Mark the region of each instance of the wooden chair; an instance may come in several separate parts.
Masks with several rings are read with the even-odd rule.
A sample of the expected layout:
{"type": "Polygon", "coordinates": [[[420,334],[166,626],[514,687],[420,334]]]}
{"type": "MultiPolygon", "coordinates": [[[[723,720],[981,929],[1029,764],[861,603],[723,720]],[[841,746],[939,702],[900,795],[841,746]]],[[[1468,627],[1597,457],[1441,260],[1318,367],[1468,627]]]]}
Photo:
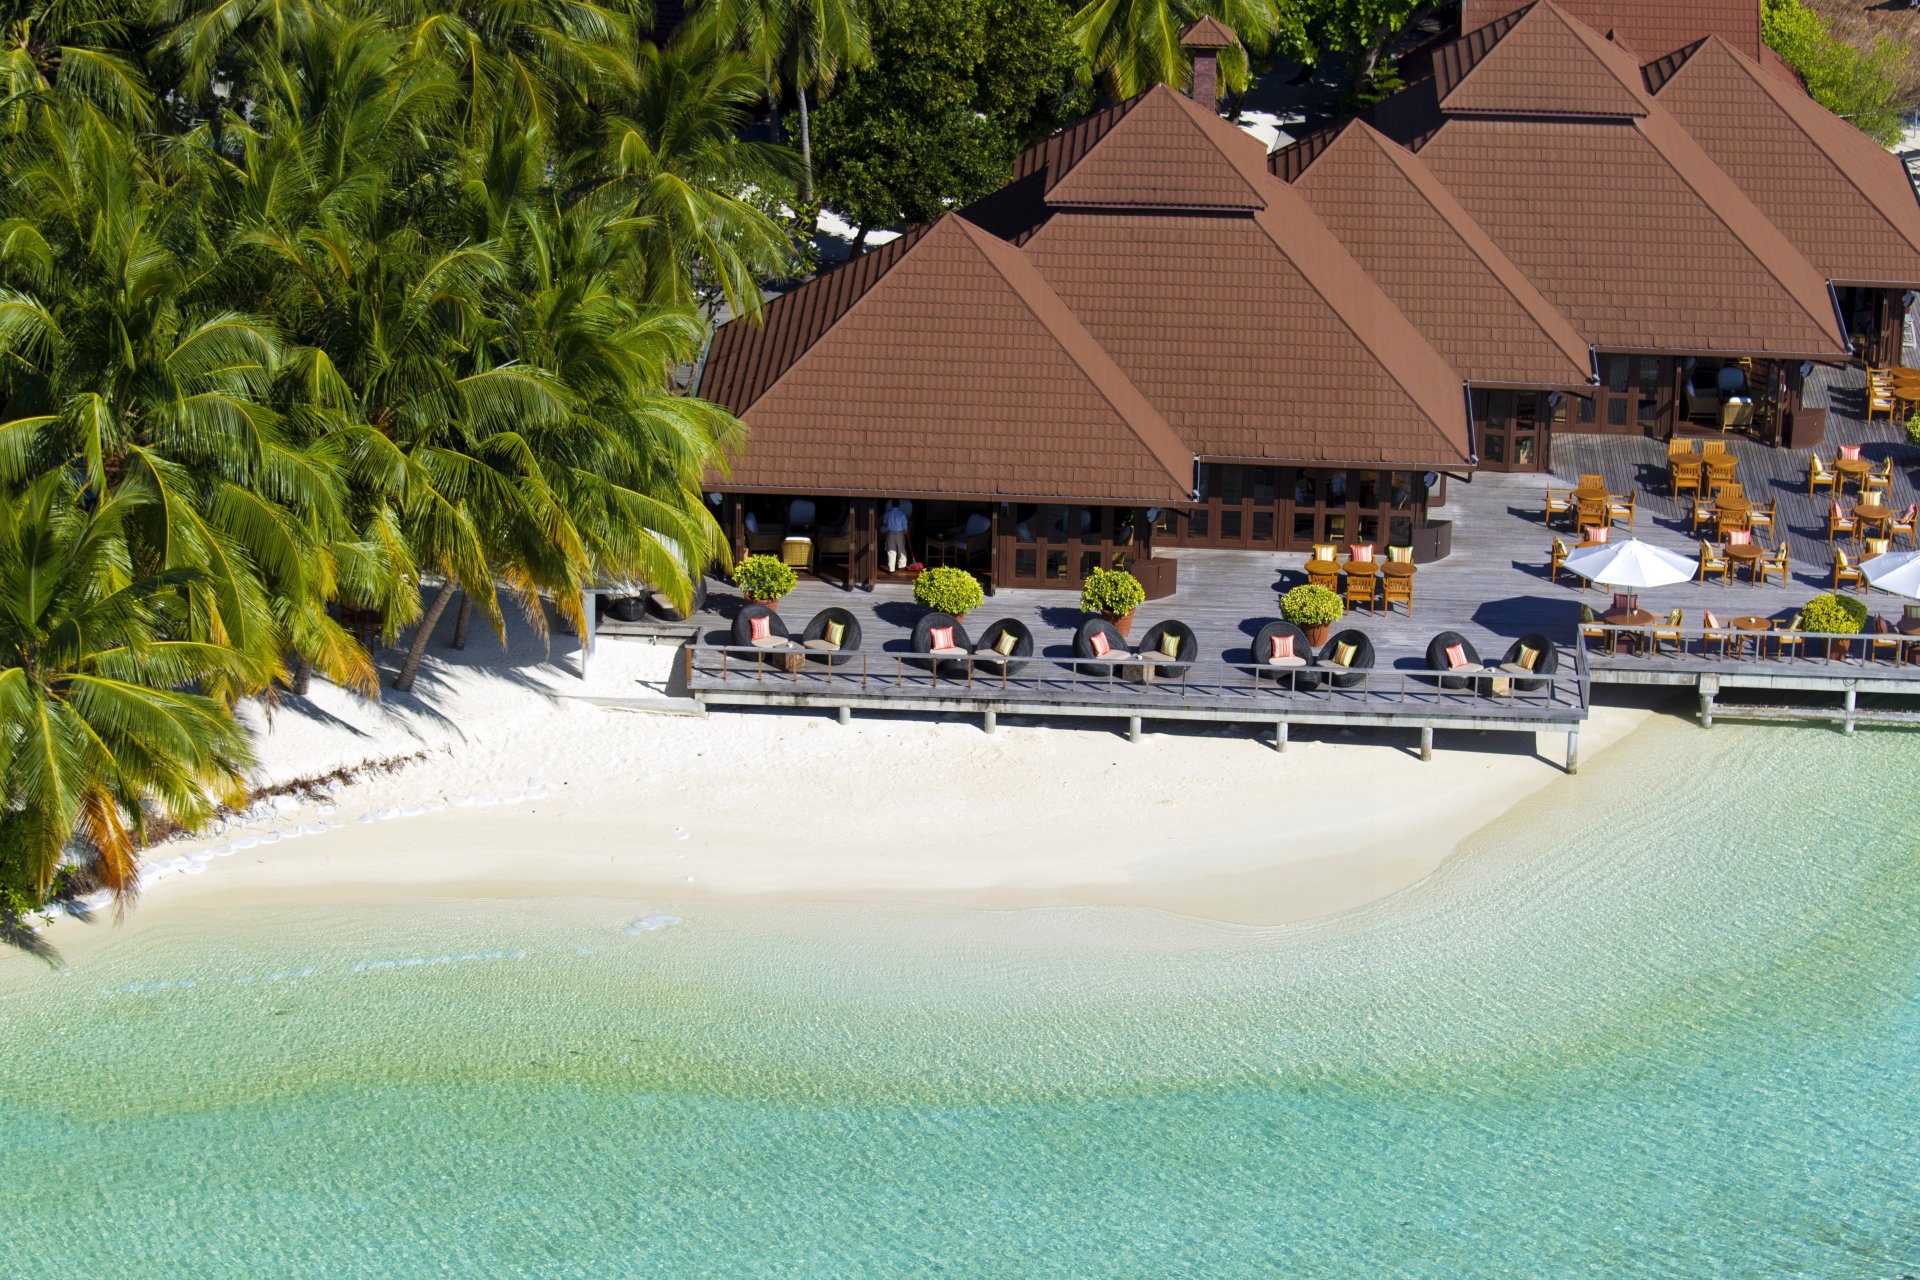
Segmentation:
{"type": "Polygon", "coordinates": [[[1719,496],[1737,483],[1737,461],[1732,454],[1715,454],[1707,456],[1704,460],[1707,490],[1710,496],[1719,496]]]}
{"type": "Polygon", "coordinates": [[[1686,458],[1674,461],[1671,467],[1671,487],[1676,501],[1684,494],[1691,494],[1698,497],[1702,491],[1704,467],[1702,462],[1695,458],[1686,458]]]}
{"type": "Polygon", "coordinates": [[[1850,540],[1856,536],[1859,528],[1857,519],[1840,507],[1836,500],[1830,505],[1828,513],[1828,533],[1830,545],[1833,545],[1838,537],[1843,534],[1850,540]]]}
{"type": "Polygon", "coordinates": [[[1704,584],[1712,573],[1721,574],[1723,587],[1729,584],[1731,579],[1731,561],[1711,544],[1703,540],[1699,544],[1700,580],[1704,584]]]}
{"type": "Polygon", "coordinates": [[[1804,653],[1805,638],[1802,615],[1796,611],[1786,627],[1778,629],[1773,633],[1776,645],[1776,655],[1784,659],[1790,647],[1798,653],[1804,653]]]}
{"type": "Polygon", "coordinates": [[[1701,653],[1704,658],[1707,654],[1710,646],[1717,644],[1724,657],[1730,653],[1733,636],[1730,630],[1726,628],[1711,610],[1703,611],[1703,627],[1701,639],[1701,653]]]}
{"type": "Polygon", "coordinates": [[[1754,571],[1758,582],[1763,585],[1770,574],[1778,574],[1783,584],[1791,582],[1788,541],[1782,539],[1773,551],[1754,563],[1754,571]]]}
{"type": "Polygon", "coordinates": [[[1839,591],[1844,583],[1851,582],[1858,588],[1863,589],[1865,584],[1864,574],[1856,564],[1852,562],[1844,550],[1835,547],[1832,585],[1831,590],[1839,591]]]}
{"type": "Polygon", "coordinates": [[[1408,618],[1413,617],[1413,591],[1414,581],[1413,577],[1385,576],[1382,585],[1382,602],[1386,611],[1391,613],[1392,605],[1397,601],[1405,604],[1408,618]]]}
{"type": "Polygon", "coordinates": [[[1715,523],[1717,516],[1717,509],[1711,501],[1697,496],[1692,500],[1691,515],[1691,535],[1698,537],[1702,525],[1715,523]]]}
{"type": "Polygon", "coordinates": [[[1702,452],[1704,456],[1710,457],[1716,455],[1728,455],[1727,442],[1723,439],[1707,439],[1702,444],[1702,452]]]}
{"type": "Polygon", "coordinates": [[[1583,498],[1578,501],[1576,523],[1579,528],[1606,526],[1611,523],[1608,513],[1608,503],[1606,499],[1589,499],[1583,498]]]}
{"type": "Polygon", "coordinates": [[[1604,478],[1601,474],[1582,474],[1579,478],[1579,488],[1583,490],[1598,491],[1606,489],[1604,478]]]}
{"type": "MultiPolygon", "coordinates": [[[[1559,536],[1553,538],[1550,553],[1550,582],[1557,584],[1558,577],[1570,552],[1568,547],[1559,536]]],[[[1586,589],[1586,581],[1582,578],[1582,590],[1586,589]]]]}
{"type": "Polygon", "coordinates": [[[1774,497],[1765,507],[1750,507],[1747,514],[1748,526],[1756,531],[1763,529],[1770,537],[1773,533],[1777,509],[1778,498],[1774,497]]]}
{"type": "Polygon", "coordinates": [[[1698,457],[1696,442],[1691,438],[1686,438],[1675,436],[1668,441],[1668,455],[1670,459],[1692,457],[1698,457]]]}
{"type": "Polygon", "coordinates": [[[1583,603],[1581,607],[1581,624],[1579,630],[1581,636],[1588,644],[1589,649],[1602,648],[1610,652],[1615,648],[1614,638],[1618,633],[1609,630],[1601,624],[1590,606],[1583,603]]]}
{"type": "Polygon", "coordinates": [[[1305,569],[1309,585],[1317,585],[1337,592],[1339,568],[1337,561],[1330,559],[1312,559],[1306,562],[1305,569]]]}
{"type": "Polygon", "coordinates": [[[1370,615],[1375,613],[1375,604],[1377,579],[1375,574],[1349,572],[1347,581],[1345,595],[1345,602],[1350,609],[1361,603],[1366,605],[1370,615]]]}
{"type": "Polygon", "coordinates": [[[1546,491],[1543,523],[1551,527],[1557,517],[1568,516],[1575,510],[1575,503],[1570,491],[1557,491],[1549,486],[1546,491]]]}
{"type": "Polygon", "coordinates": [[[1611,496],[1607,503],[1607,511],[1610,523],[1615,523],[1623,517],[1627,520],[1629,531],[1633,531],[1637,507],[1637,495],[1630,491],[1623,500],[1611,496]]]}
{"type": "Polygon", "coordinates": [[[1870,426],[1876,414],[1884,414],[1891,424],[1896,408],[1896,403],[1891,380],[1887,378],[1870,376],[1867,391],[1867,408],[1866,421],[1870,426]]]}
{"type": "Polygon", "coordinates": [[[1920,504],[1910,504],[1906,511],[1890,517],[1886,523],[1889,539],[1895,539],[1904,535],[1916,548],[1920,548],[1920,537],[1916,533],[1916,529],[1920,527],[1920,504]]]}
{"type": "Polygon", "coordinates": [[[1809,459],[1808,488],[1808,496],[1812,497],[1818,489],[1824,487],[1832,494],[1837,496],[1837,486],[1838,476],[1836,472],[1828,468],[1817,455],[1810,454],[1809,459]]]}
{"type": "Polygon", "coordinates": [[[1719,507],[1715,523],[1719,534],[1723,539],[1727,533],[1751,531],[1751,509],[1730,510],[1719,507]]]}
{"type": "Polygon", "coordinates": [[[1654,656],[1658,656],[1664,644],[1673,644],[1676,656],[1683,656],[1685,643],[1682,629],[1684,618],[1683,611],[1677,608],[1672,611],[1664,627],[1656,623],[1651,631],[1651,650],[1654,656]]]}
{"type": "Polygon", "coordinates": [[[1865,477],[1861,485],[1860,500],[1865,503],[1885,505],[1890,499],[1891,478],[1872,473],[1865,477]]]}
{"type": "Polygon", "coordinates": [[[1884,652],[1887,661],[1898,663],[1903,659],[1906,640],[1882,618],[1876,616],[1873,620],[1873,630],[1868,633],[1869,660],[1878,660],[1884,652]]]}

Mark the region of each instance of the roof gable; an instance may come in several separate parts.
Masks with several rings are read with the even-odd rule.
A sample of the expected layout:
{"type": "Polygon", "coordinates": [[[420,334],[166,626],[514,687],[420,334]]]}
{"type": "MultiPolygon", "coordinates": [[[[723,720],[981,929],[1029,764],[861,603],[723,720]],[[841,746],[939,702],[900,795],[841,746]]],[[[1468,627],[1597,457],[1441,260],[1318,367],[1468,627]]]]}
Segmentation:
{"type": "Polygon", "coordinates": [[[1783,233],[1828,279],[1857,283],[1920,284],[1920,205],[1897,157],[1714,36],[1699,44],[1680,64],[1665,71],[1657,98],[1783,233]]]}
{"type": "Polygon", "coordinates": [[[1180,47],[1190,50],[1199,49],[1222,49],[1236,46],[1239,42],[1232,30],[1210,15],[1204,15],[1181,32],[1180,47]]]}
{"type": "Polygon", "coordinates": [[[1358,121],[1351,121],[1324,143],[1296,186],[1361,265],[1451,365],[1470,381],[1508,386],[1572,386],[1588,382],[1592,361],[1586,343],[1418,158],[1358,121]]]}
{"type": "Polygon", "coordinates": [[[1190,102],[1166,86],[1158,86],[1137,98],[1131,109],[1107,127],[1100,138],[1070,168],[1050,182],[1045,202],[1053,207],[1150,208],[1251,211],[1266,207],[1264,196],[1222,148],[1216,135],[1202,124],[1190,102]]]}
{"type": "Polygon", "coordinates": [[[1459,59],[1442,62],[1446,77],[1440,83],[1440,106],[1449,114],[1554,115],[1588,117],[1632,117],[1644,115],[1648,107],[1637,63],[1544,0],[1516,15],[1467,66],[1459,59]]]}
{"type": "MultiPolygon", "coordinates": [[[[1646,58],[1658,58],[1708,35],[1718,35],[1751,57],[1760,58],[1762,48],[1759,0],[1555,0],[1568,15],[1646,58]]],[[[1461,29],[1466,32],[1501,17],[1516,7],[1515,0],[1462,0],[1461,29]]]]}
{"type": "Polygon", "coordinates": [[[1179,500],[1191,485],[1191,456],[1183,442],[1012,247],[950,214],[932,225],[751,403],[729,405],[753,428],[748,449],[733,467],[734,483],[748,487],[962,494],[1015,497],[1064,493],[1119,500],[1179,500]]]}

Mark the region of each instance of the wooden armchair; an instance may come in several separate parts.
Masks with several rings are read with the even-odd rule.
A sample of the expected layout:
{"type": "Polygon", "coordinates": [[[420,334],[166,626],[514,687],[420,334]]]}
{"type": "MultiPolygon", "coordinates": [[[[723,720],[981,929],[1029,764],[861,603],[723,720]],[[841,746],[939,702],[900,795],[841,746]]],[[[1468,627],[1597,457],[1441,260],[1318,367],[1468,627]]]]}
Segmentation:
{"type": "Polygon", "coordinates": [[[1721,576],[1723,586],[1729,585],[1731,578],[1731,561],[1711,544],[1703,540],[1699,544],[1700,582],[1705,583],[1711,575],[1717,573],[1721,576]]]}
{"type": "Polygon", "coordinates": [[[1916,548],[1920,548],[1920,536],[1916,536],[1916,530],[1920,525],[1920,504],[1911,504],[1904,512],[1890,517],[1886,523],[1889,537],[1894,540],[1904,535],[1916,548]]]}
{"type": "MultiPolygon", "coordinates": [[[[1559,536],[1553,538],[1550,553],[1550,582],[1557,584],[1558,577],[1570,552],[1566,544],[1559,536]]],[[[1584,578],[1582,584],[1582,589],[1587,588],[1584,578]]]]}
{"type": "Polygon", "coordinates": [[[1382,588],[1382,603],[1387,612],[1391,613],[1392,606],[1397,601],[1404,603],[1408,618],[1413,617],[1413,591],[1414,581],[1413,577],[1388,576],[1383,579],[1382,588]]]}
{"type": "Polygon", "coordinates": [[[1620,518],[1627,519],[1629,531],[1633,531],[1637,507],[1637,493],[1629,492],[1623,498],[1610,497],[1607,503],[1607,512],[1610,523],[1617,523],[1620,518]]]}
{"type": "Polygon", "coordinates": [[[1579,528],[1609,526],[1611,522],[1608,512],[1608,503],[1606,499],[1587,499],[1583,498],[1578,501],[1576,523],[1579,528]]]}
{"type": "Polygon", "coordinates": [[[1784,659],[1790,647],[1797,653],[1804,653],[1805,638],[1802,614],[1796,612],[1785,627],[1776,630],[1773,634],[1776,644],[1776,654],[1784,659]]]}
{"type": "Polygon", "coordinates": [[[1732,454],[1711,454],[1704,459],[1709,494],[1716,496],[1739,483],[1737,477],[1737,460],[1732,454]]]}
{"type": "Polygon", "coordinates": [[[1572,515],[1576,505],[1569,491],[1557,491],[1550,486],[1546,490],[1543,518],[1543,522],[1550,527],[1557,518],[1572,515]]]}
{"type": "Polygon", "coordinates": [[[1579,476],[1579,488],[1584,490],[1597,491],[1606,489],[1604,478],[1601,474],[1586,473],[1579,476]]]}
{"type": "Polygon", "coordinates": [[[1368,609],[1370,615],[1375,613],[1377,578],[1375,574],[1348,572],[1345,594],[1345,602],[1350,610],[1359,604],[1364,603],[1368,609]]]}
{"type": "Polygon", "coordinates": [[[1896,663],[1901,661],[1907,641],[1883,617],[1875,616],[1868,636],[1869,660],[1878,660],[1885,654],[1885,660],[1896,663]]]}
{"type": "Polygon", "coordinates": [[[1748,526],[1756,531],[1763,530],[1771,536],[1774,529],[1778,498],[1774,497],[1765,507],[1754,506],[1750,507],[1747,514],[1748,526]]]}
{"type": "Polygon", "coordinates": [[[1777,545],[1773,551],[1755,562],[1754,569],[1758,582],[1764,585],[1769,575],[1777,574],[1783,583],[1791,583],[1788,542],[1783,539],[1777,545]]]}
{"type": "Polygon", "coordinates": [[[1675,608],[1669,616],[1664,626],[1658,623],[1654,624],[1650,636],[1652,652],[1657,657],[1660,653],[1663,645],[1669,644],[1673,645],[1676,657],[1683,655],[1685,650],[1685,642],[1682,629],[1684,619],[1683,610],[1675,608]]]}
{"type": "Polygon", "coordinates": [[[1830,494],[1837,495],[1837,473],[1827,467],[1817,455],[1809,454],[1808,494],[1810,498],[1821,488],[1826,488],[1830,494]]]}
{"type": "Polygon", "coordinates": [[[1697,538],[1702,526],[1714,523],[1717,518],[1717,510],[1712,502],[1696,495],[1691,504],[1690,533],[1697,538]]]}
{"type": "Polygon", "coordinates": [[[1844,583],[1851,582],[1857,589],[1864,589],[1865,582],[1864,575],[1858,565],[1852,562],[1844,550],[1835,547],[1831,590],[1839,591],[1844,583]]]}
{"type": "Polygon", "coordinates": [[[1673,460],[1671,466],[1671,488],[1676,501],[1684,494],[1691,494],[1697,497],[1702,491],[1704,466],[1700,460],[1691,456],[1673,460]]]}
{"type": "Polygon", "coordinates": [[[1838,537],[1844,534],[1850,542],[1857,534],[1859,529],[1858,520],[1848,511],[1844,511],[1836,500],[1830,505],[1828,515],[1828,533],[1830,545],[1833,545],[1838,537]]]}
{"type": "Polygon", "coordinates": [[[1587,642],[1589,649],[1604,648],[1611,650],[1614,646],[1613,638],[1617,633],[1610,631],[1598,619],[1589,605],[1583,603],[1581,607],[1581,621],[1579,632],[1583,640],[1587,642]]]}
{"type": "Polygon", "coordinates": [[[1711,646],[1717,645],[1723,656],[1730,654],[1734,636],[1730,629],[1725,626],[1711,610],[1703,611],[1703,629],[1701,639],[1701,656],[1706,656],[1711,646]]]}
{"type": "Polygon", "coordinates": [[[1727,455],[1729,451],[1725,439],[1709,439],[1702,442],[1702,454],[1708,456],[1721,455],[1727,455]]]}

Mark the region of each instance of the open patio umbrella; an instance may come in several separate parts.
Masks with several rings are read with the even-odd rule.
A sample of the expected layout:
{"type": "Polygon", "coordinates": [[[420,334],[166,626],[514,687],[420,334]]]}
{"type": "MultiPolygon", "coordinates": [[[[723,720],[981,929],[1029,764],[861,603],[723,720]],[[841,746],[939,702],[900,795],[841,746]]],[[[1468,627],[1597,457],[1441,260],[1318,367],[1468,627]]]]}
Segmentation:
{"type": "Polygon", "coordinates": [[[1694,577],[1698,566],[1693,559],[1637,539],[1578,550],[1566,558],[1563,567],[1597,584],[1627,588],[1650,588],[1686,582],[1694,577]]]}
{"type": "Polygon", "coordinates": [[[1867,583],[1890,593],[1920,599],[1920,550],[1873,556],[1860,564],[1867,583]]]}

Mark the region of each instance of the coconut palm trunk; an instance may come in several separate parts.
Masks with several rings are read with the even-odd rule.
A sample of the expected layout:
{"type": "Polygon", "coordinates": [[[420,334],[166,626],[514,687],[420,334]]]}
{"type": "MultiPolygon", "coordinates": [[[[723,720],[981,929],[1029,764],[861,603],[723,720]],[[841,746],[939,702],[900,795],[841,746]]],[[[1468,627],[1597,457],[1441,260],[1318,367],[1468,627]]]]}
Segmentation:
{"type": "Polygon", "coordinates": [[[463,591],[457,613],[450,647],[455,650],[465,650],[472,609],[471,597],[463,591]]]}
{"type": "Polygon", "coordinates": [[[412,638],[400,671],[394,679],[392,687],[399,692],[410,692],[416,680],[430,638],[457,588],[453,581],[447,580],[439,589],[419,623],[412,638]]]}
{"type": "Polygon", "coordinates": [[[797,93],[802,163],[802,201],[804,206],[811,209],[815,201],[814,193],[813,170],[811,158],[809,106],[805,86],[797,86],[797,93]]]}

